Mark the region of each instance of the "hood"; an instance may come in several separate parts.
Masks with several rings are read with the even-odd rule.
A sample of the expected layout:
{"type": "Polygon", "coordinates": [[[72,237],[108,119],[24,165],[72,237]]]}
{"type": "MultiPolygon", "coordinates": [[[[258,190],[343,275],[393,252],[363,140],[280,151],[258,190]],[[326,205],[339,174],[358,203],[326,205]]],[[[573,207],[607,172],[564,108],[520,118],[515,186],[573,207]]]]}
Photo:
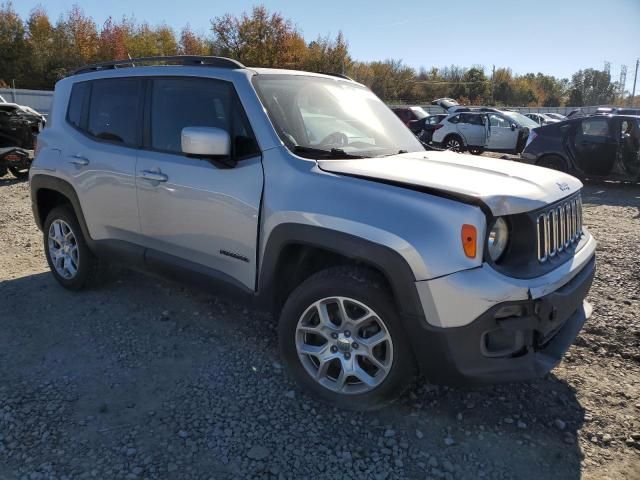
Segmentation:
{"type": "Polygon", "coordinates": [[[424,151],[368,159],[318,160],[319,167],[324,171],[425,188],[437,192],[474,198],[486,204],[495,216],[520,213],[535,210],[575,193],[582,187],[582,183],[574,177],[557,171],[507,160],[473,156],[446,151],[424,151]]]}

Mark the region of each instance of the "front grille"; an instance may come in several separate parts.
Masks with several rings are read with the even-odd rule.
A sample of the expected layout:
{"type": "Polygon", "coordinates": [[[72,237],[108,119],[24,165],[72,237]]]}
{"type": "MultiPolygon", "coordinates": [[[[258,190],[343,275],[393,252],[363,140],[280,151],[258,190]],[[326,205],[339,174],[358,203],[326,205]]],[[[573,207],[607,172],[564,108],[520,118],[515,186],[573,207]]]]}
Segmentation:
{"type": "Polygon", "coordinates": [[[557,204],[538,215],[536,223],[537,225],[537,255],[539,263],[545,262],[554,257],[561,254],[578,242],[582,234],[582,204],[580,194],[569,199],[557,204]]]}

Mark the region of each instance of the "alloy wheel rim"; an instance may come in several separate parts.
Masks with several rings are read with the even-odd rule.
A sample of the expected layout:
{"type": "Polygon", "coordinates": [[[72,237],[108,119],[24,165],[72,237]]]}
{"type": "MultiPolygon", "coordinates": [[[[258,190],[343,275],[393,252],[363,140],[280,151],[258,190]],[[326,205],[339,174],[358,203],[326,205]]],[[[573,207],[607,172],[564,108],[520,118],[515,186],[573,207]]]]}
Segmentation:
{"type": "Polygon", "coordinates": [[[48,245],[49,255],[56,272],[63,278],[68,280],[72,279],[76,276],[79,265],[79,253],[77,240],[70,226],[64,220],[56,219],[51,224],[48,233],[48,245]]]}
{"type": "Polygon", "coordinates": [[[317,301],[307,308],[298,321],[295,334],[296,349],[300,360],[307,373],[322,386],[334,392],[344,394],[360,394],[369,392],[379,386],[387,376],[393,363],[393,343],[388,329],[383,320],[370,308],[361,302],[347,297],[328,297],[317,301]]]}
{"type": "Polygon", "coordinates": [[[457,140],[453,139],[450,139],[447,144],[447,147],[452,150],[454,151],[458,151],[460,148],[460,144],[457,140]]]}

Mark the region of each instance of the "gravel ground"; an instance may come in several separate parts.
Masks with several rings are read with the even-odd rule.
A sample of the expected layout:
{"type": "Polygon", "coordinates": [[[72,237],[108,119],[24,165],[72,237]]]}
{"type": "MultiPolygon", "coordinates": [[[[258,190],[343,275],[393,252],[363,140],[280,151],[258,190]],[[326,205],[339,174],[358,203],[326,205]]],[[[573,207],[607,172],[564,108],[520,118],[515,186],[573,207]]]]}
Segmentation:
{"type": "Polygon", "coordinates": [[[199,479],[254,478],[432,478],[603,479],[640,478],[640,187],[615,184],[590,184],[584,190],[585,223],[599,240],[598,272],[590,297],[595,312],[564,361],[551,375],[537,381],[478,389],[451,389],[419,383],[397,403],[381,411],[367,414],[342,412],[319,403],[296,389],[285,375],[276,350],[275,320],[268,314],[207,293],[126,271],[101,289],[77,294],[62,290],[47,271],[39,232],[33,224],[27,183],[5,177],[0,180],[0,479],[127,478],[199,479]]]}

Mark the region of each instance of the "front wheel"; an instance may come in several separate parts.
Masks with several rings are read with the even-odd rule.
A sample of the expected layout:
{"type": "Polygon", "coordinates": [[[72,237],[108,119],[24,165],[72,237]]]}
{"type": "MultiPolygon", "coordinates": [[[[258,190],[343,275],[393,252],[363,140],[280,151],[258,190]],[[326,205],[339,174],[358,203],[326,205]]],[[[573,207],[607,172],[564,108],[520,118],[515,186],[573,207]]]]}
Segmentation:
{"type": "Polygon", "coordinates": [[[393,302],[384,286],[384,280],[372,271],[353,267],[335,267],[315,274],[298,286],[286,301],[279,323],[279,339],[281,354],[291,375],[301,387],[320,399],[342,408],[353,410],[369,410],[379,408],[391,402],[401,395],[414,378],[415,368],[412,352],[393,302]]]}

